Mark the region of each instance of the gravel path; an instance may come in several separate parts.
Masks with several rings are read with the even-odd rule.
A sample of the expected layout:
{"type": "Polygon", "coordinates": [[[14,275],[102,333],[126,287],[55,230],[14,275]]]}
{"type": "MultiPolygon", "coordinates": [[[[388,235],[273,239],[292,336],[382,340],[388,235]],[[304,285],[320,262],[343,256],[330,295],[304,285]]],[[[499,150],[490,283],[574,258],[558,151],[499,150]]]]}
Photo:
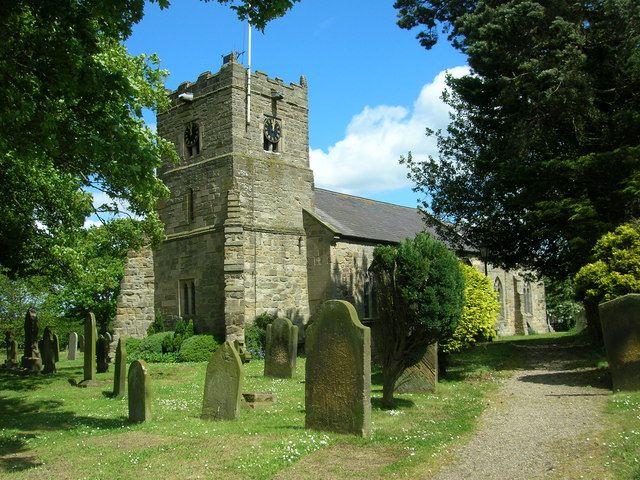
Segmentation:
{"type": "Polygon", "coordinates": [[[505,382],[500,392],[483,414],[479,429],[469,442],[453,451],[453,460],[434,477],[425,477],[440,480],[483,479],[544,479],[606,478],[606,472],[589,460],[591,451],[598,447],[603,408],[610,393],[597,372],[592,369],[576,368],[570,350],[559,348],[551,349],[547,347],[524,347],[531,361],[527,370],[519,370],[505,382]]]}

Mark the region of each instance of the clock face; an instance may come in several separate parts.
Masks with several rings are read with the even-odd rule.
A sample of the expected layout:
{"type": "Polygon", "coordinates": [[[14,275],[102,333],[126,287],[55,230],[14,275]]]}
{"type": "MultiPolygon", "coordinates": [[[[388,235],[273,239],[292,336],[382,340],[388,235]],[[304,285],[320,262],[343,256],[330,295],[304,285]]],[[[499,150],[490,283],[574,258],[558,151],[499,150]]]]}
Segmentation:
{"type": "Polygon", "coordinates": [[[267,140],[272,143],[277,143],[281,136],[281,126],[279,121],[274,118],[266,118],[264,124],[264,135],[267,140]]]}
{"type": "Polygon", "coordinates": [[[197,124],[192,122],[187,125],[184,135],[184,138],[186,146],[189,147],[197,145],[199,136],[199,128],[197,124]]]}

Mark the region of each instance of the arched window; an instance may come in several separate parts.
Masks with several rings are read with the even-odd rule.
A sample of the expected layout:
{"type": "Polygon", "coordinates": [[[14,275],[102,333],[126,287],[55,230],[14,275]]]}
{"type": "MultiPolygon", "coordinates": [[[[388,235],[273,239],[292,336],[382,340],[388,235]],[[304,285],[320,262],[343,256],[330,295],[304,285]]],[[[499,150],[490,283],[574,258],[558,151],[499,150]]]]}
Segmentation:
{"type": "Polygon", "coordinates": [[[496,291],[499,304],[500,308],[499,313],[500,320],[504,318],[504,295],[502,283],[500,279],[496,277],[494,284],[494,290],[496,291]]]}
{"type": "Polygon", "coordinates": [[[531,285],[529,281],[525,281],[523,289],[524,305],[524,314],[533,314],[532,298],[531,285]]]}

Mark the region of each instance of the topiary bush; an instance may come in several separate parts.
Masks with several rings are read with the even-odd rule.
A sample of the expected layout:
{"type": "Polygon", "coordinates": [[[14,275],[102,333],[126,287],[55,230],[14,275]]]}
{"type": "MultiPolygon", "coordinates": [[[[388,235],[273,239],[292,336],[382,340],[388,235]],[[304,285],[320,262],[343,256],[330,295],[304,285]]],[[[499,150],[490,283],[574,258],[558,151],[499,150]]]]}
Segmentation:
{"type": "Polygon", "coordinates": [[[465,301],[461,317],[451,337],[440,345],[443,353],[457,352],[470,347],[479,341],[491,340],[497,336],[495,326],[499,312],[499,304],[496,293],[487,277],[469,265],[461,264],[465,279],[465,301]]]}
{"type": "Polygon", "coordinates": [[[208,361],[213,353],[219,348],[219,343],[210,335],[194,335],[187,339],[183,342],[180,350],[177,355],[177,361],[182,362],[199,362],[208,361]]]}
{"type": "Polygon", "coordinates": [[[173,332],[159,332],[146,337],[142,340],[137,350],[141,353],[153,353],[162,354],[163,352],[162,346],[164,339],[173,335],[173,332]]]}
{"type": "Polygon", "coordinates": [[[147,334],[148,336],[165,331],[165,327],[164,318],[162,313],[158,311],[155,315],[154,321],[150,324],[147,330],[147,334]]]}

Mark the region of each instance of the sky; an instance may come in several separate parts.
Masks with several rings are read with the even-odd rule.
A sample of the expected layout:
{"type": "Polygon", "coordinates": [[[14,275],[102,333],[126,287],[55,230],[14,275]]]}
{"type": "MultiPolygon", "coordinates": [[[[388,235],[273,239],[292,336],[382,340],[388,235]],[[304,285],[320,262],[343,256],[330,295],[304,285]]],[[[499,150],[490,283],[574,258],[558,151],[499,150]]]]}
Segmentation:
{"type": "MultiPolygon", "coordinates": [[[[446,70],[457,76],[467,72],[465,57],[453,49],[444,36],[434,49],[427,51],[414,39],[417,32],[402,30],[397,25],[393,0],[303,0],[283,17],[268,24],[264,32],[253,30],[252,51],[252,68],[288,82],[298,82],[302,74],[306,77],[309,94],[310,159],[316,186],[342,192],[408,206],[416,206],[418,197],[406,175],[406,168],[398,163],[400,157],[410,151],[418,159],[436,154],[435,142],[425,136],[426,127],[435,129],[447,127],[448,110],[440,99],[446,70]]],[[[173,0],[170,8],[161,11],[156,4],[147,4],[144,17],[126,43],[131,54],[157,53],[161,60],[161,66],[170,72],[166,87],[174,89],[184,81],[195,81],[201,72],[215,72],[222,66],[222,56],[232,51],[244,52],[239,61],[247,63],[247,25],[236,18],[234,11],[215,2],[205,3],[199,0],[173,0]]],[[[155,117],[149,113],[144,120],[155,125],[155,117]]]]}

